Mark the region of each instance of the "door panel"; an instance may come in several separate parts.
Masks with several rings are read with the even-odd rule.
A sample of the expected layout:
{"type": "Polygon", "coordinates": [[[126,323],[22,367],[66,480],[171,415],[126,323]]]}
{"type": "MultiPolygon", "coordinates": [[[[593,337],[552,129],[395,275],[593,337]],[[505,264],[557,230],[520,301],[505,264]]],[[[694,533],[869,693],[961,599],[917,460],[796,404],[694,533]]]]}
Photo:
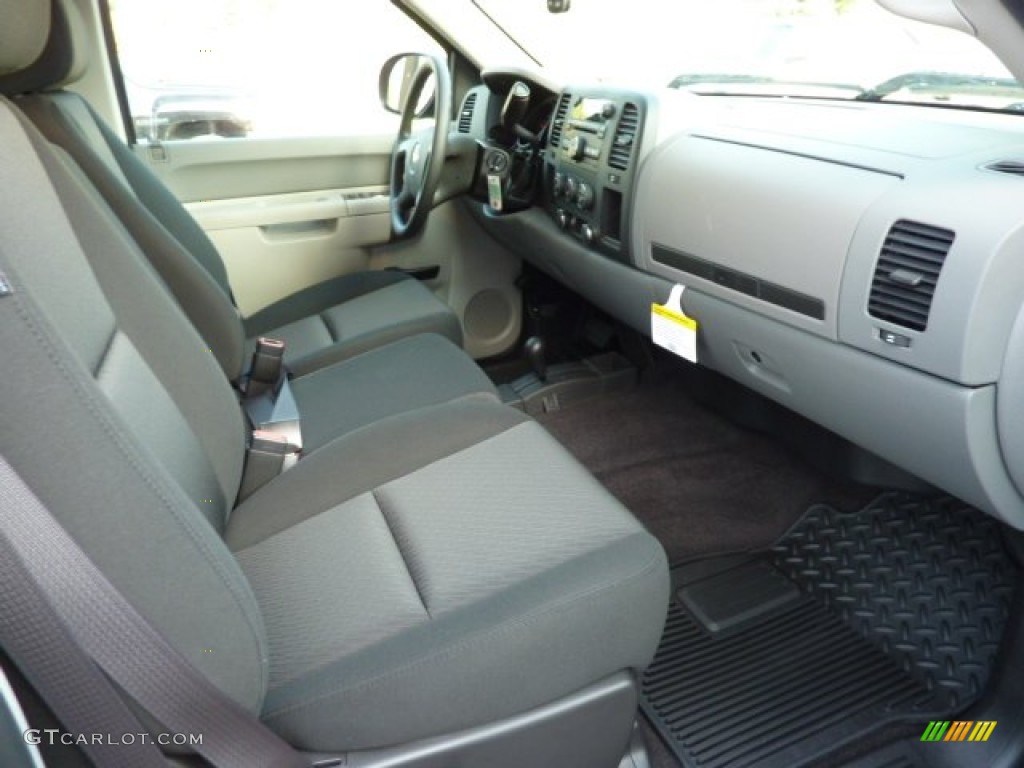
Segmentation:
{"type": "Polygon", "coordinates": [[[311,285],[343,274],[367,269],[369,257],[368,247],[385,242],[389,235],[388,198],[379,188],[360,188],[353,190],[329,190],[189,204],[188,208],[205,229],[224,259],[240,311],[245,317],[284,297],[311,285]]]}
{"type": "Polygon", "coordinates": [[[342,274],[367,269],[371,246],[384,244],[390,236],[386,189],[392,139],[384,136],[262,140],[200,140],[137,146],[136,152],[185,204],[209,235],[223,257],[239,308],[245,317],[298,290],[342,274]]]}
{"type": "Polygon", "coordinates": [[[173,192],[184,203],[270,195],[291,192],[386,185],[394,133],[376,135],[283,138],[277,139],[203,139],[136,145],[135,152],[173,192]]]}

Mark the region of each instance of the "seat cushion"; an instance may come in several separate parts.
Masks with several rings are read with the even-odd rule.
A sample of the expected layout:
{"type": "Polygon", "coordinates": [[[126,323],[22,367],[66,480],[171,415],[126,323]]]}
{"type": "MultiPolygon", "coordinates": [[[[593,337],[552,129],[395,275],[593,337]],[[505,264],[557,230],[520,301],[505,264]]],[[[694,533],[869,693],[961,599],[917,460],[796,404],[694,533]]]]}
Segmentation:
{"type": "Polygon", "coordinates": [[[479,366],[449,340],[436,334],[421,334],[388,344],[292,380],[292,391],[302,415],[303,446],[307,454],[342,435],[389,416],[427,406],[468,398],[476,398],[499,402],[497,390],[479,366]]]}
{"type": "Polygon", "coordinates": [[[245,320],[246,331],[249,337],[269,336],[286,341],[286,364],[295,375],[301,375],[395,340],[420,333],[436,333],[448,338],[459,347],[462,343],[461,327],[455,314],[420,282],[399,272],[377,271],[344,275],[298,292],[256,313],[245,320]]]}
{"type": "Polygon", "coordinates": [[[660,634],[668,596],[667,564],[661,546],[541,426],[503,405],[473,402],[441,405],[384,420],[323,447],[236,510],[226,535],[262,607],[270,646],[270,684],[262,718],[290,742],[310,750],[359,750],[401,743],[483,724],[557,700],[621,670],[640,670],[650,661],[660,634]]]}

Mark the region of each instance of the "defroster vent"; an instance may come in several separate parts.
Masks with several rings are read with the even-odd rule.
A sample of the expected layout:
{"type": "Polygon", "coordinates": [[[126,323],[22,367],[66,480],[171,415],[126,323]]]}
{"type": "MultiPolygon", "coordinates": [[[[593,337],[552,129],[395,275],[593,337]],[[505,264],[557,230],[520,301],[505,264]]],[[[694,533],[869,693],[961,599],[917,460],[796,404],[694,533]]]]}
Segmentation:
{"type": "Polygon", "coordinates": [[[953,231],[907,220],[899,220],[891,228],[882,247],[873,280],[869,300],[869,315],[915,331],[924,331],[927,326],[932,301],[943,264],[955,238],[953,231]]]}
{"type": "Polygon", "coordinates": [[[627,102],[623,107],[622,113],[614,135],[612,146],[609,155],[608,166],[624,172],[628,167],[633,148],[636,143],[637,134],[639,127],[639,110],[635,104],[627,102]]]}
{"type": "Polygon", "coordinates": [[[460,114],[458,124],[458,133],[470,133],[472,125],[473,115],[477,98],[477,92],[470,92],[465,99],[460,114]]]}

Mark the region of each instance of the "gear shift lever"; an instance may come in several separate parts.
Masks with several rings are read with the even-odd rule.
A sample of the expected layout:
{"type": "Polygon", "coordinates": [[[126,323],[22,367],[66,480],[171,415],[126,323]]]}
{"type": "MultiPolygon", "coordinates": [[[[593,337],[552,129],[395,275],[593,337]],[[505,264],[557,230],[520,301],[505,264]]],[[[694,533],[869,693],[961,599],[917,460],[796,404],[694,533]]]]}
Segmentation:
{"type": "Polygon", "coordinates": [[[541,382],[545,382],[547,378],[547,364],[545,359],[544,346],[544,342],[542,338],[538,336],[531,336],[525,341],[523,351],[533,371],[541,382]]]}

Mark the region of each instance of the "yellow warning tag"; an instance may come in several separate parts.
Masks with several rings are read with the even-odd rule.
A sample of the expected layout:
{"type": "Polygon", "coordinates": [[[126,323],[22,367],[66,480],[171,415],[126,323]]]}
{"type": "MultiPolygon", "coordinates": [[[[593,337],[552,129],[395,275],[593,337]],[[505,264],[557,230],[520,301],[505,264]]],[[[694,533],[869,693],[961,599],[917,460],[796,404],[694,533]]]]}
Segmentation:
{"type": "Polygon", "coordinates": [[[683,312],[681,302],[684,286],[675,285],[666,304],[651,303],[651,336],[654,343],[693,363],[697,363],[697,342],[698,322],[683,312]]]}

